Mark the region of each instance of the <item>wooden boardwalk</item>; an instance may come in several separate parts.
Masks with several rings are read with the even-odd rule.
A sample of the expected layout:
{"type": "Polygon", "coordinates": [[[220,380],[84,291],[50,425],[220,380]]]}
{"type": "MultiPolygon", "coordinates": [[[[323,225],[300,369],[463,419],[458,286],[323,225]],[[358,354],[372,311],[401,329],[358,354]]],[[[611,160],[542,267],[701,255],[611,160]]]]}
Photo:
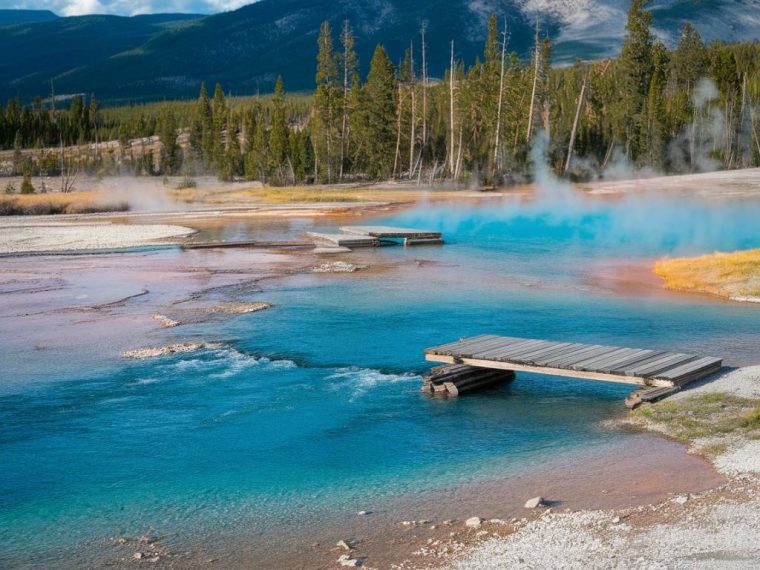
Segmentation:
{"type": "Polygon", "coordinates": [[[384,226],[346,226],[339,229],[343,232],[349,234],[369,236],[382,240],[392,240],[399,239],[403,240],[404,245],[410,245],[430,243],[443,243],[442,234],[439,232],[409,228],[404,228],[384,226]]]}
{"type": "Polygon", "coordinates": [[[362,247],[373,247],[379,245],[379,241],[376,237],[353,234],[322,233],[318,232],[308,232],[308,236],[312,238],[316,244],[327,245],[334,247],[345,247],[349,248],[362,247]]]}
{"type": "Polygon", "coordinates": [[[631,384],[654,387],[679,387],[717,371],[722,367],[722,359],[694,354],[610,346],[548,341],[491,335],[481,335],[426,349],[426,360],[451,364],[464,364],[476,367],[528,372],[601,381],[631,384]]]}

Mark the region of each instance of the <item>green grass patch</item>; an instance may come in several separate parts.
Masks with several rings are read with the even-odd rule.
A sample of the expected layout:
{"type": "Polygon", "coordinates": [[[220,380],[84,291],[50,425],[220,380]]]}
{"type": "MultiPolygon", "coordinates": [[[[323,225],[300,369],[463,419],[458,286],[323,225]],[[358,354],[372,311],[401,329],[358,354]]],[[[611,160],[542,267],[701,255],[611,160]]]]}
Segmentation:
{"type": "Polygon", "coordinates": [[[642,407],[633,412],[633,416],[664,427],[666,432],[679,439],[689,441],[698,438],[740,432],[749,437],[760,437],[760,405],[756,400],[738,397],[723,393],[710,393],[679,401],[668,401],[642,407]]]}

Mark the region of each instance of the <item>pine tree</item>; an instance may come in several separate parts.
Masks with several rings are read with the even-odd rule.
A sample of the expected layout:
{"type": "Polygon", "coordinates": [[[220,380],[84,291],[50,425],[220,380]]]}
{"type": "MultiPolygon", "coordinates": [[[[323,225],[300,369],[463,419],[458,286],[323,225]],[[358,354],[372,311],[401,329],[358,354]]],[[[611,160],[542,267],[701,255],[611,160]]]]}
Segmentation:
{"type": "Polygon", "coordinates": [[[620,68],[621,74],[622,133],[625,140],[626,156],[634,160],[646,152],[646,131],[645,118],[643,113],[653,69],[652,56],[653,39],[650,30],[653,15],[645,9],[651,0],[632,0],[628,15],[626,27],[627,32],[618,64],[620,68]]]}
{"type": "Polygon", "coordinates": [[[396,116],[395,70],[384,48],[378,44],[371,61],[367,81],[364,87],[365,96],[366,130],[365,134],[366,140],[367,172],[370,176],[377,178],[386,178],[391,175],[394,155],[395,133],[394,124],[396,116]]]}
{"type": "Polygon", "coordinates": [[[340,143],[341,144],[339,180],[343,179],[344,171],[347,167],[347,159],[350,154],[350,120],[349,116],[351,109],[349,102],[349,93],[354,80],[357,74],[358,61],[355,49],[355,39],[349,21],[345,19],[341,34],[341,43],[342,49],[341,62],[343,78],[342,107],[342,113],[340,143]]]}
{"type": "Polygon", "coordinates": [[[337,150],[335,142],[337,137],[336,120],[340,107],[340,96],[341,90],[338,86],[338,60],[334,51],[331,28],[328,22],[323,22],[318,39],[318,48],[316,78],[316,90],[314,98],[314,115],[315,123],[312,127],[312,134],[315,138],[316,148],[319,154],[318,159],[319,176],[331,184],[335,175],[340,169],[336,169],[336,154],[339,160],[340,154],[337,150]]]}
{"type": "Polygon", "coordinates": [[[164,174],[171,175],[175,174],[179,169],[179,146],[177,143],[177,123],[176,118],[169,106],[165,104],[162,108],[158,120],[157,130],[161,144],[161,170],[164,174]]]}
{"type": "Polygon", "coordinates": [[[273,106],[272,123],[269,139],[269,144],[271,164],[272,168],[277,171],[279,179],[283,180],[284,170],[288,155],[288,128],[286,120],[284,104],[284,85],[281,75],[276,81],[274,95],[272,101],[273,106]]]}
{"type": "Polygon", "coordinates": [[[190,130],[190,146],[196,159],[207,164],[210,162],[212,141],[212,114],[210,102],[204,81],[201,85],[198,99],[195,108],[190,130]]]}
{"type": "Polygon", "coordinates": [[[223,130],[225,130],[228,110],[226,100],[221,86],[218,82],[215,87],[215,91],[211,103],[211,108],[212,126],[207,141],[208,146],[207,151],[213,165],[218,168],[223,159],[226,148],[224,144],[223,130]]]}
{"type": "Polygon", "coordinates": [[[700,78],[705,76],[709,62],[706,48],[698,32],[688,21],[682,29],[678,45],[672,56],[672,66],[678,86],[690,93],[700,78]]]}

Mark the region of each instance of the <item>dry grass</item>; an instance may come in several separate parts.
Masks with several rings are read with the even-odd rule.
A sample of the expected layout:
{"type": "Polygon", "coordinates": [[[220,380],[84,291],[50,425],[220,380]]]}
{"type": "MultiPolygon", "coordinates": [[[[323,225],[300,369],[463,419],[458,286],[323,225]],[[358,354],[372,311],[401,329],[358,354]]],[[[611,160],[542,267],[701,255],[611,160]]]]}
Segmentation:
{"type": "Polygon", "coordinates": [[[258,198],[267,203],[277,204],[284,203],[316,203],[339,202],[355,202],[362,200],[356,196],[357,192],[355,189],[328,189],[301,187],[279,188],[271,188],[267,187],[257,191],[256,194],[258,198]]]}
{"type": "Polygon", "coordinates": [[[670,289],[711,294],[727,298],[746,297],[760,297],[760,249],[727,253],[717,253],[691,258],[661,259],[655,264],[654,272],[665,280],[665,286],[670,289]]]}
{"type": "Polygon", "coordinates": [[[37,215],[60,214],[77,214],[119,211],[125,211],[129,209],[128,203],[121,201],[107,201],[102,194],[97,192],[72,192],[70,193],[57,193],[18,195],[0,196],[0,215],[37,215]]]}

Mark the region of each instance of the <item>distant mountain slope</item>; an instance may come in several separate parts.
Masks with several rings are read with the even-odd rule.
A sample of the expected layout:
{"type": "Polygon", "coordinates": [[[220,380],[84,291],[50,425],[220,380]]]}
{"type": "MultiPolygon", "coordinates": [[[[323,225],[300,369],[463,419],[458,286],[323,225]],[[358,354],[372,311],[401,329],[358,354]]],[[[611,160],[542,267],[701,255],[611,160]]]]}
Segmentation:
{"type": "MultiPolygon", "coordinates": [[[[525,56],[531,46],[535,17],[539,17],[555,42],[555,60],[561,63],[579,58],[598,58],[616,54],[624,35],[628,0],[262,0],[237,10],[210,16],[159,15],[128,18],[101,16],[62,18],[53,21],[0,28],[0,51],[15,56],[0,60],[0,97],[18,96],[25,100],[48,93],[50,79],[54,77],[58,93],[94,92],[99,99],[118,102],[194,96],[201,81],[221,82],[225,89],[237,94],[270,91],[277,75],[283,74],[288,91],[312,89],[317,35],[321,21],[329,20],[337,34],[343,20],[349,18],[356,33],[360,64],[366,66],[376,43],[383,43],[396,61],[413,38],[419,51],[419,28],[426,20],[430,75],[441,76],[449,61],[449,40],[456,39],[456,55],[470,62],[481,52],[487,15],[493,12],[506,19],[510,34],[510,48],[525,56]]],[[[759,0],[657,0],[652,3],[656,33],[672,44],[683,21],[691,20],[706,39],[744,40],[759,34],[760,4],[759,0]]]]}
{"type": "MultiPolygon", "coordinates": [[[[55,78],[57,92],[91,92],[100,81],[90,70],[97,64],[110,57],[137,48],[155,36],[184,26],[200,16],[174,14],[130,17],[106,16],[88,16],[60,18],[45,22],[21,24],[0,28],[0,53],[13,55],[0,60],[0,89],[5,97],[20,96],[25,100],[38,95],[46,96],[50,91],[50,80],[55,78]],[[73,76],[80,77],[75,82],[66,79],[73,76]]],[[[112,94],[117,93],[120,87],[115,84],[112,94]]]]}
{"type": "Polygon", "coordinates": [[[11,9],[0,9],[0,26],[15,24],[41,22],[58,19],[58,17],[54,12],[47,10],[33,10],[11,9]]]}

